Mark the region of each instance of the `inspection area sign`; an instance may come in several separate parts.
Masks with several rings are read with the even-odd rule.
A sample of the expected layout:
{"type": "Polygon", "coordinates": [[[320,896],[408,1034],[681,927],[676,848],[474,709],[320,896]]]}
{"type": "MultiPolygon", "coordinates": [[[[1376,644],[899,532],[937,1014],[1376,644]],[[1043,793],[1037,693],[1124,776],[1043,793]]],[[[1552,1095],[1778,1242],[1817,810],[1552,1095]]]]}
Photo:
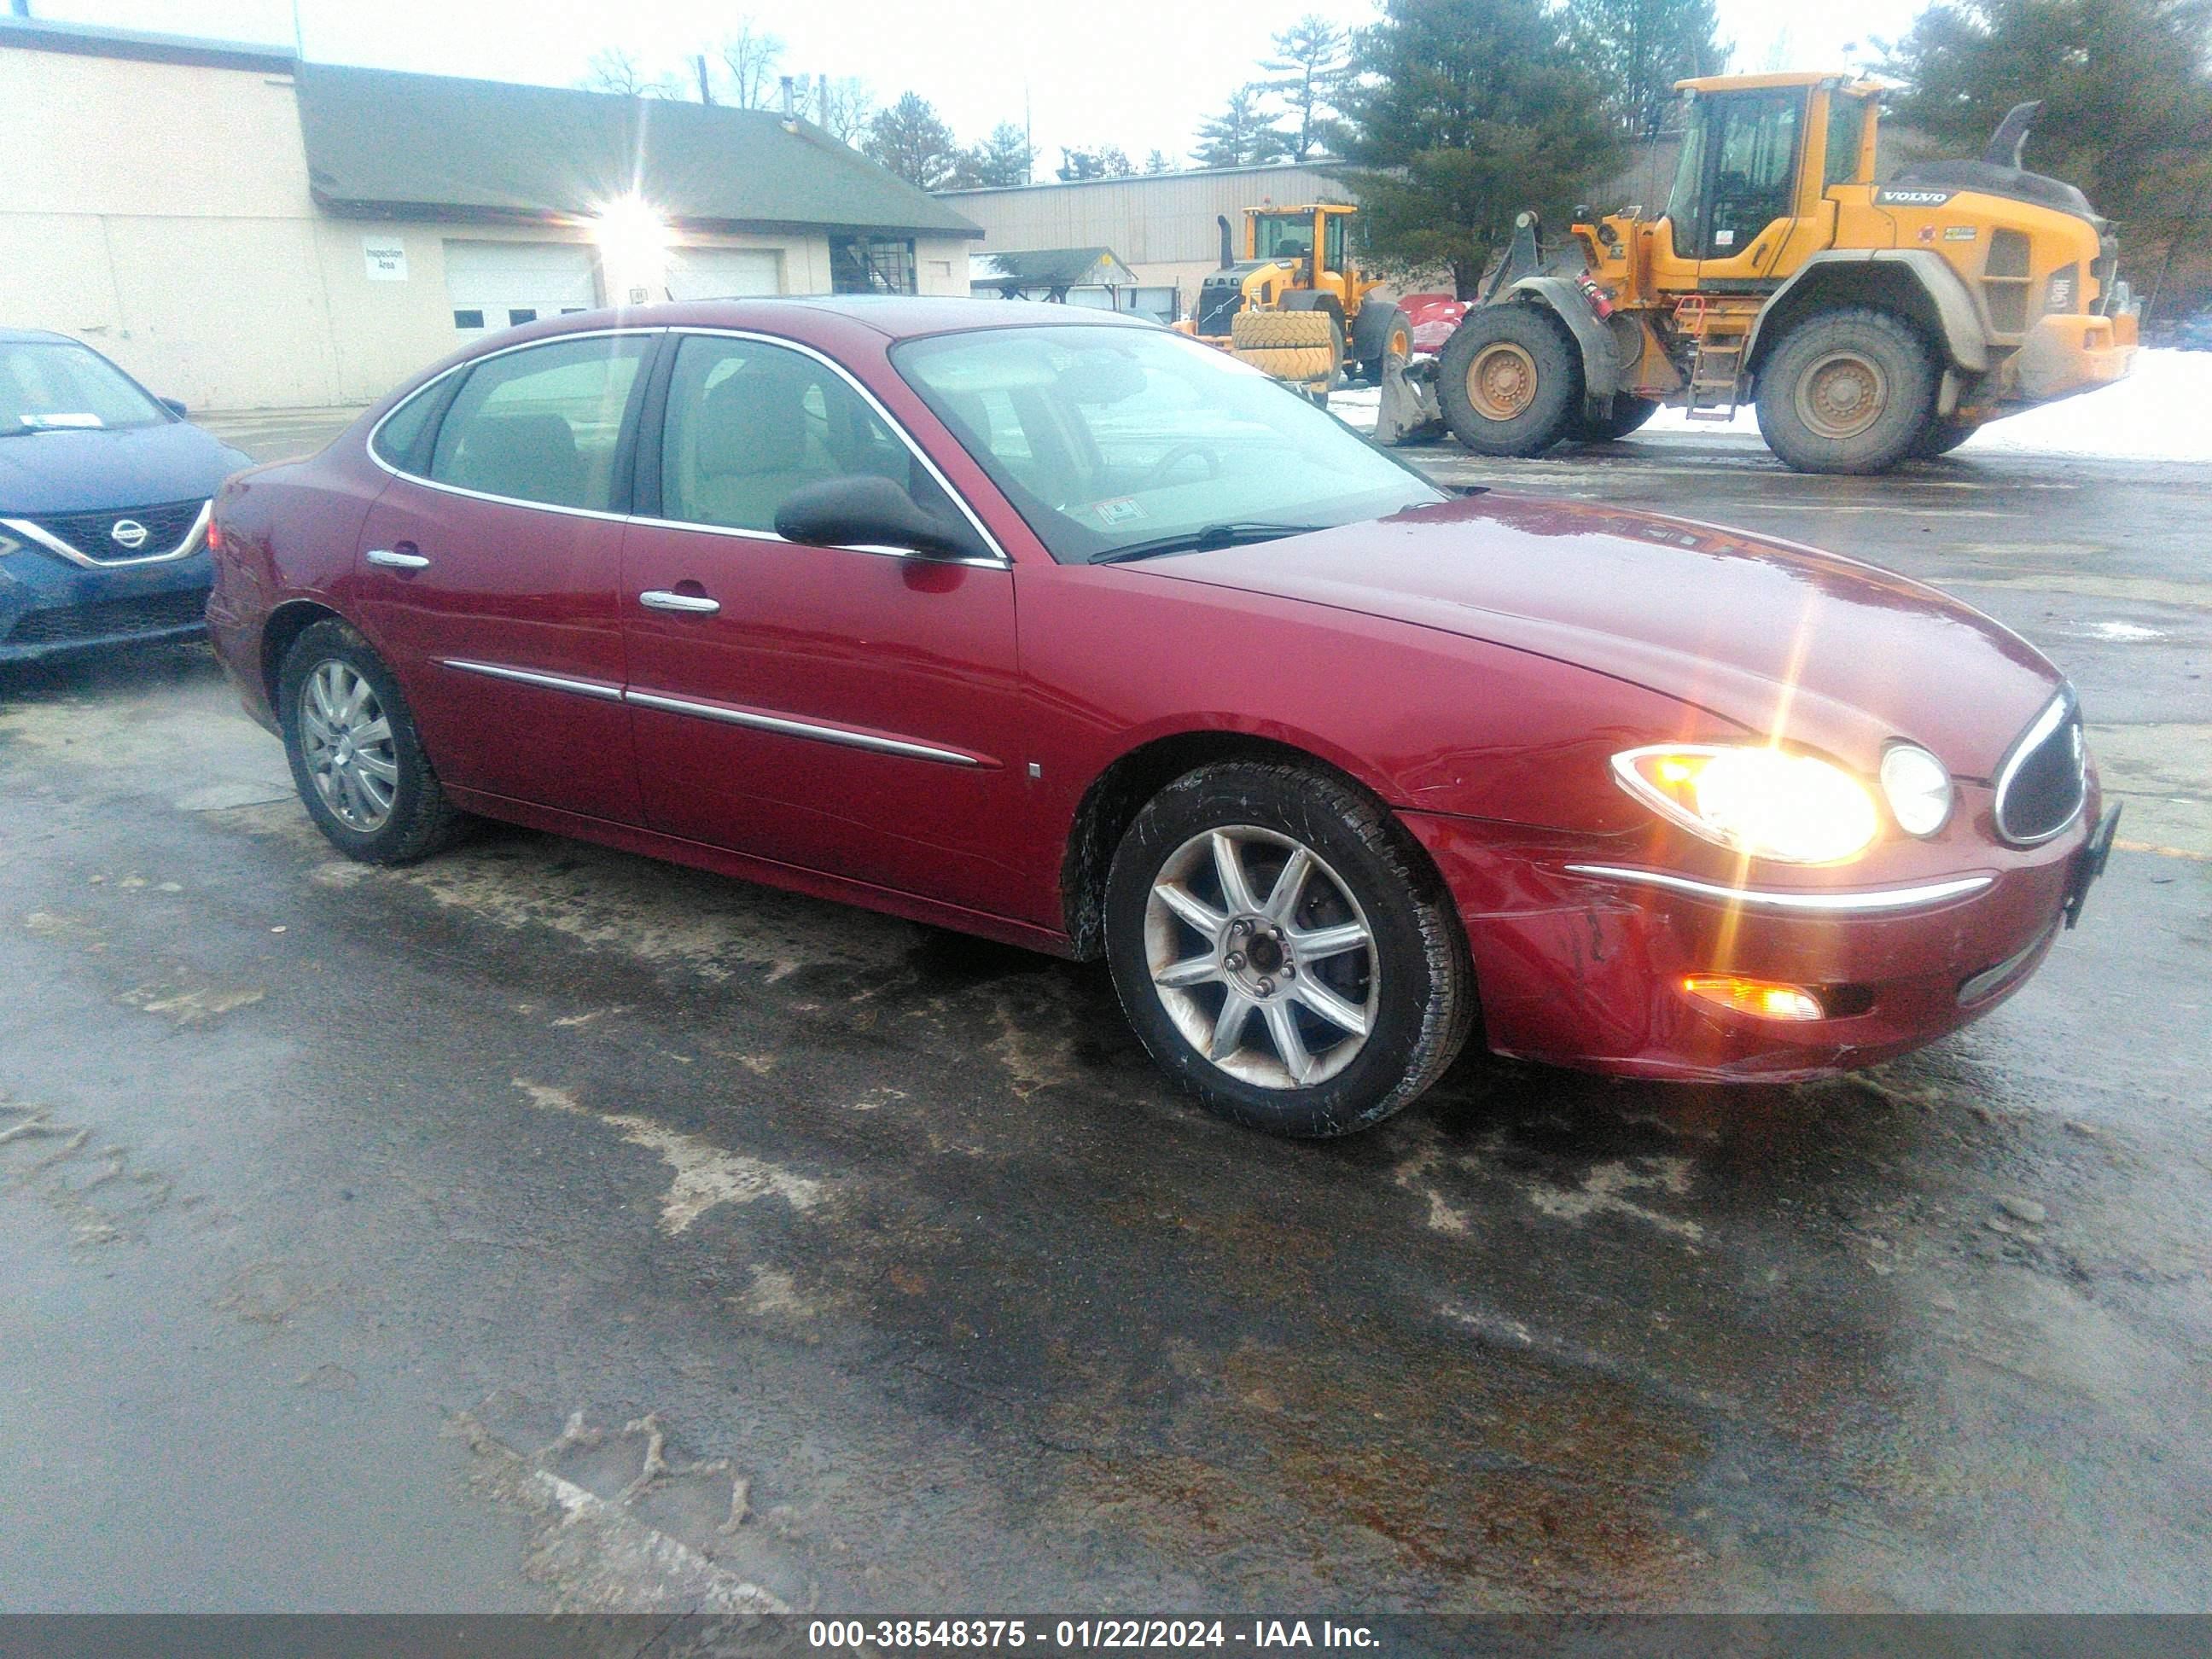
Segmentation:
{"type": "Polygon", "coordinates": [[[406,252],[404,240],[397,236],[364,236],[362,244],[368,279],[374,281],[405,282],[408,276],[406,252]]]}

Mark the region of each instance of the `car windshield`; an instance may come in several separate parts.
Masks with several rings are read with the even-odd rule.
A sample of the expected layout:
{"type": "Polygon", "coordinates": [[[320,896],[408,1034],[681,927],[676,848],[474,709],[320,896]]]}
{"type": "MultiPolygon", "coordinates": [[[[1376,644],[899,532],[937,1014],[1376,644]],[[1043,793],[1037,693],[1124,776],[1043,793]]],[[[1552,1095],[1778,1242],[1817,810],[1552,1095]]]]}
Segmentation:
{"type": "Polygon", "coordinates": [[[1075,325],[993,329],[915,340],[893,351],[896,367],[998,485],[1057,560],[1075,563],[1195,544],[1215,545],[1361,521],[1446,499],[1437,489],[1304,398],[1218,350],[1164,330],[1075,325]]]}
{"type": "Polygon", "coordinates": [[[67,341],[0,342],[0,435],[58,429],[134,428],[161,423],[170,418],[167,411],[104,358],[90,349],[67,341]]]}

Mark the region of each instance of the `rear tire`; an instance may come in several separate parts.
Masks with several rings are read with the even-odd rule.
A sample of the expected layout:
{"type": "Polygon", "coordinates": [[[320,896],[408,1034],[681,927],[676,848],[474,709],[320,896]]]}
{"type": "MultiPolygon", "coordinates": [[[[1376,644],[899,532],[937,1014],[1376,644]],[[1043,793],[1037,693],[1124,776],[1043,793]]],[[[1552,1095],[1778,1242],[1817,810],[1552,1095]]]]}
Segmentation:
{"type": "Polygon", "coordinates": [[[358,861],[383,865],[412,863],[453,844],[466,821],[447,798],[419,739],[406,697],[388,667],[356,629],[331,618],[307,628],[287,652],[279,672],[277,705],[285,750],[301,797],[315,824],[338,851],[358,861]]]}
{"type": "Polygon", "coordinates": [[[1473,452],[1489,455],[1527,457],[1537,455],[1569,434],[1583,398],[1583,375],[1578,350],[1563,326],[1548,312],[1533,304],[1505,303],[1472,309],[1447,343],[1438,362],[1437,386],[1441,408],[1455,436],[1473,452]]]}
{"type": "Polygon", "coordinates": [[[1933,415],[1939,381],[1937,365],[1917,330],[1890,313],[1853,307],[1816,314],[1793,325],[1758,371],[1757,412],[1761,433],[1771,449],[1790,466],[1807,472],[1862,474],[1882,472],[1910,456],[1933,415]]]}
{"type": "Polygon", "coordinates": [[[1581,442],[1608,442],[1626,436],[1644,426],[1662,405],[1657,401],[1623,393],[1616,395],[1610,414],[1596,420],[1577,416],[1569,436],[1581,442]]]}
{"type": "Polygon", "coordinates": [[[1395,304],[1364,305],[1352,327],[1352,349],[1360,360],[1358,368],[1361,378],[1371,385],[1380,386],[1389,356],[1394,352],[1409,361],[1413,351],[1411,329],[1401,309],[1395,304]]]}
{"type": "Polygon", "coordinates": [[[1121,841],[1109,874],[1105,908],[1106,953],[1121,1001],[1137,1035],[1159,1066],[1212,1112],[1243,1126],[1302,1139],[1340,1136],[1367,1127],[1402,1109],[1439,1078],[1463,1043],[1474,1017],[1474,984],[1457,916],[1439,881],[1384,808],[1344,780],[1314,768],[1240,761],[1200,768],[1169,785],[1144,808],[1121,841]],[[1224,876],[1222,841],[1243,892],[1224,876]],[[1286,893],[1281,884],[1294,858],[1304,869],[1286,893]]]}

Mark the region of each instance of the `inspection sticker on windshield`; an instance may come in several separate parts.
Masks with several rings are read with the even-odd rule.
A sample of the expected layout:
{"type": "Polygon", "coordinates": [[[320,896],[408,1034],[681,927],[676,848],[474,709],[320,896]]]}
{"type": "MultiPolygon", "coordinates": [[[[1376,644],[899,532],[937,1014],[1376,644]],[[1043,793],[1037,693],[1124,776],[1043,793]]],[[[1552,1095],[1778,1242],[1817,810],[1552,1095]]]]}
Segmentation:
{"type": "Polygon", "coordinates": [[[1103,526],[1112,526],[1143,520],[1146,515],[1141,505],[1132,497],[1113,498],[1096,503],[1091,508],[1103,526]]]}

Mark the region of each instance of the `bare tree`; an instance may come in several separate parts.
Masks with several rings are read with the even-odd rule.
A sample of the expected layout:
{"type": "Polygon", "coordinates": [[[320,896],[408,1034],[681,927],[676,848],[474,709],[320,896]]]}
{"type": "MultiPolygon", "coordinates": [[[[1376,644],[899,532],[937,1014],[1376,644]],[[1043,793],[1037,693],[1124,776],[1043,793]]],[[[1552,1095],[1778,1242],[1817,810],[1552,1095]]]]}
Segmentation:
{"type": "Polygon", "coordinates": [[[832,76],[818,74],[800,79],[801,106],[817,126],[841,143],[857,149],[866,136],[877,108],[873,94],[864,80],[855,76],[832,76]]]}
{"type": "Polygon", "coordinates": [[[577,84],[588,90],[633,97],[669,97],[676,94],[666,76],[648,76],[637,55],[623,46],[610,46],[593,52],[587,61],[587,75],[577,84]]]}
{"type": "Polygon", "coordinates": [[[786,49],[782,38],[761,27],[754,18],[740,17],[735,33],[726,37],[718,50],[726,78],[723,100],[742,109],[764,109],[772,106],[780,90],[778,70],[786,49]]]}

